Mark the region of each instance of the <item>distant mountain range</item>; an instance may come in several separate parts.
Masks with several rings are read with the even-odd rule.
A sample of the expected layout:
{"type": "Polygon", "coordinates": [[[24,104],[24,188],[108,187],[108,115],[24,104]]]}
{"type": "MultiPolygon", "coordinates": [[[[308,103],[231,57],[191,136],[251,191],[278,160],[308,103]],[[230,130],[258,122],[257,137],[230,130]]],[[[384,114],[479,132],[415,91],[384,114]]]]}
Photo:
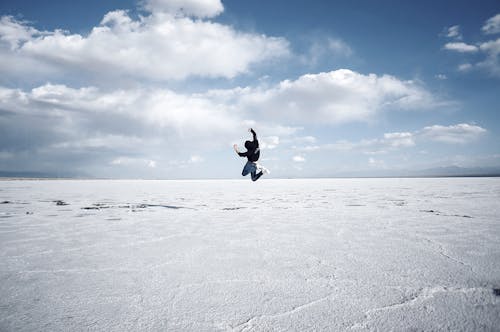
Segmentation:
{"type": "Polygon", "coordinates": [[[380,170],[344,172],[335,174],[335,177],[496,177],[500,176],[500,167],[484,167],[466,168],[455,166],[449,166],[447,167],[441,167],[418,170],[380,170]]]}
{"type": "MultiPolygon", "coordinates": [[[[333,177],[337,178],[352,177],[424,177],[500,177],[500,167],[486,167],[466,168],[454,166],[449,166],[447,167],[441,167],[418,170],[380,170],[360,171],[342,172],[319,175],[315,177],[333,177]]],[[[68,173],[57,173],[28,171],[0,171],[0,178],[38,178],[42,179],[55,178],[65,179],[76,178],[80,179],[85,178],[93,179],[98,177],[85,176],[68,173]]]]}
{"type": "Polygon", "coordinates": [[[42,178],[40,179],[49,178],[74,178],[78,177],[73,174],[65,173],[52,173],[48,172],[26,171],[0,171],[0,178],[42,178]]]}
{"type": "Polygon", "coordinates": [[[448,167],[444,167],[434,168],[418,171],[421,175],[434,176],[500,176],[500,167],[490,167],[484,168],[480,167],[472,168],[465,168],[454,166],[450,166],[448,167]]]}

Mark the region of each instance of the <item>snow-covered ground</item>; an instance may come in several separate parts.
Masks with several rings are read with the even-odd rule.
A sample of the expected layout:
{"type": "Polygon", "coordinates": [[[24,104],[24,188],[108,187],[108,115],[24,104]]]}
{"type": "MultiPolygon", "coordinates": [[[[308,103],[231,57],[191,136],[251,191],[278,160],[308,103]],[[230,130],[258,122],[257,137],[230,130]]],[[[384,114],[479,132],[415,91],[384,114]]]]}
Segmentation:
{"type": "Polygon", "coordinates": [[[500,330],[500,178],[447,178],[443,179],[361,179],[263,180],[253,183],[248,179],[231,181],[91,181],[87,180],[35,181],[0,181],[0,331],[138,331],[143,330],[196,331],[279,331],[500,330]]]}

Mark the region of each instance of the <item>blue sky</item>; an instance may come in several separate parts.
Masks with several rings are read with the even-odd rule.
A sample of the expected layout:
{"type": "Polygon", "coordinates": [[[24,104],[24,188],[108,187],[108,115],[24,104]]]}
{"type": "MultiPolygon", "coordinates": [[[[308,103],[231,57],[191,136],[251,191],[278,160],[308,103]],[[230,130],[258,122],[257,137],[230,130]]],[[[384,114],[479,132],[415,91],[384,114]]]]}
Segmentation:
{"type": "Polygon", "coordinates": [[[0,10],[0,171],[30,172],[85,177],[147,178],[238,178],[244,162],[232,152],[232,143],[242,144],[249,136],[246,130],[250,125],[257,131],[262,147],[261,163],[271,169],[273,177],[305,177],[351,175],[387,175],[450,166],[469,168],[500,167],[500,130],[498,94],[500,90],[500,6],[497,1],[481,1],[478,5],[468,1],[356,1],[229,1],[209,0],[144,0],[138,1],[2,1],[0,10]]]}

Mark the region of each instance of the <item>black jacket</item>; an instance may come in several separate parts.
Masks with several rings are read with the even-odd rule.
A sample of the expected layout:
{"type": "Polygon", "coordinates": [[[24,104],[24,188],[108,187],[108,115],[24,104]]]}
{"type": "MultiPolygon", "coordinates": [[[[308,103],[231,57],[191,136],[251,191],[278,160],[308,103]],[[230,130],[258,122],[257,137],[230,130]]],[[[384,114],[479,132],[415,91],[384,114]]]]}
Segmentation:
{"type": "Polygon", "coordinates": [[[259,142],[258,142],[255,131],[251,130],[251,131],[253,135],[253,141],[247,141],[245,145],[246,149],[247,147],[247,152],[238,152],[239,156],[243,157],[247,157],[248,161],[253,162],[255,162],[259,160],[260,154],[259,142]]]}

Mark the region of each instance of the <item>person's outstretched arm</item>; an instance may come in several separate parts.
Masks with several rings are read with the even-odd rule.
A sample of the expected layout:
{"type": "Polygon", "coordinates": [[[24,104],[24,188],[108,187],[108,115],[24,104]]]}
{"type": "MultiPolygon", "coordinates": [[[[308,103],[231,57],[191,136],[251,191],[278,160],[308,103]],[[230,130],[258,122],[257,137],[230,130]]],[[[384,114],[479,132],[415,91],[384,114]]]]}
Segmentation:
{"type": "Polygon", "coordinates": [[[246,153],[239,152],[237,145],[238,144],[234,144],[233,147],[236,153],[241,157],[245,157],[246,155],[246,153]]]}

